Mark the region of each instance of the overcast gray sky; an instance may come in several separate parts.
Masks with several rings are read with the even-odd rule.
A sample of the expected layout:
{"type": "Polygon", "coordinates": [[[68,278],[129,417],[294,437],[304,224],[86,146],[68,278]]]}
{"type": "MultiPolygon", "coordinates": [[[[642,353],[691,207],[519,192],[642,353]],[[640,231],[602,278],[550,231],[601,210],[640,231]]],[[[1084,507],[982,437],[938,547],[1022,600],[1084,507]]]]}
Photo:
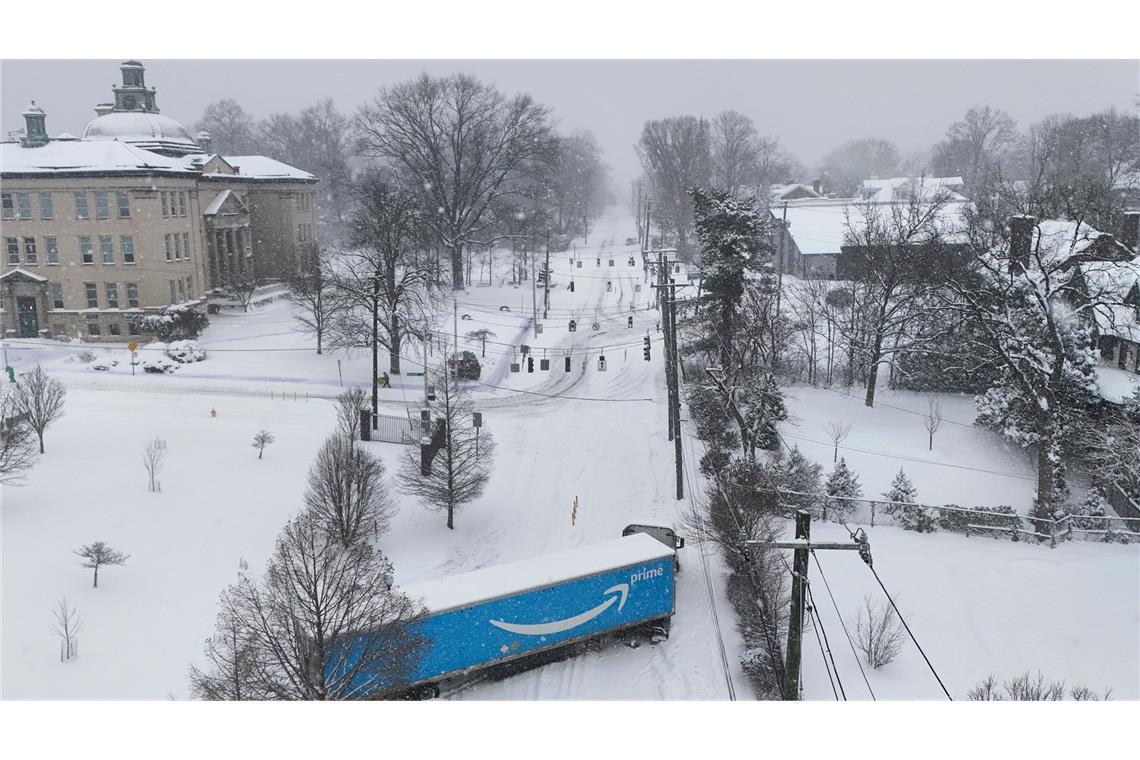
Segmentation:
{"type": "MultiPolygon", "coordinates": [[[[465,70],[509,92],[524,91],[553,108],[563,130],[588,128],[599,138],[618,183],[634,178],[639,170],[633,147],[645,120],[680,113],[710,116],[729,107],[753,117],[760,133],[775,136],[809,168],[837,144],[854,137],[873,136],[894,140],[905,154],[926,150],[973,104],[986,104],[1006,110],[1023,126],[1051,113],[1068,112],[1081,115],[1111,107],[1133,110],[1140,90],[1140,61],[362,61],[144,60],[148,85],[157,86],[161,111],[191,127],[208,102],[230,96],[257,119],[279,111],[296,111],[323,97],[332,97],[343,111],[353,111],[380,87],[415,76],[423,70],[436,75],[465,70]]],[[[111,99],[111,85],[120,81],[117,61],[8,60],[0,63],[1,126],[5,132],[21,127],[23,106],[32,98],[46,110],[49,133],[81,133],[96,103],[111,99]]]]}

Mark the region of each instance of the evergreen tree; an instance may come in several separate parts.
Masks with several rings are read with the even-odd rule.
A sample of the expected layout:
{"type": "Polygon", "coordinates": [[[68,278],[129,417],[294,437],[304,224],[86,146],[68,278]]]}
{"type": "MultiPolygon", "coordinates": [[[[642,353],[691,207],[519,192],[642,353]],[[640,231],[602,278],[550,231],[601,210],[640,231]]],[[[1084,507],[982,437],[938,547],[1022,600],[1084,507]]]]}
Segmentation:
{"type": "Polygon", "coordinates": [[[712,346],[721,367],[731,374],[738,362],[734,360],[735,337],[746,328],[741,318],[740,307],[745,288],[745,272],[760,270],[762,254],[768,249],[764,241],[766,226],[751,200],[731,197],[727,192],[695,188],[691,191],[696,221],[696,234],[701,244],[702,278],[701,313],[711,324],[706,334],[712,337],[712,346]]]}
{"type": "Polygon", "coordinates": [[[906,475],[903,468],[900,469],[894,478],[889,491],[883,494],[883,498],[888,501],[897,502],[915,503],[917,500],[917,489],[906,475]]]}
{"type": "Polygon", "coordinates": [[[779,423],[787,420],[788,414],[782,393],[773,374],[768,374],[745,387],[740,399],[741,404],[744,408],[744,420],[748,429],[745,438],[748,444],[748,455],[753,458],[756,448],[771,451],[779,449],[781,441],[776,427],[779,423]]]}
{"type": "Polygon", "coordinates": [[[810,509],[816,502],[821,489],[821,481],[822,467],[806,458],[797,446],[793,446],[786,460],[778,455],[774,456],[771,469],[779,486],[786,493],[781,493],[780,502],[786,506],[798,509],[810,509]]]}
{"type": "Polygon", "coordinates": [[[847,466],[844,458],[840,458],[825,482],[825,491],[829,497],[844,497],[828,499],[827,504],[829,509],[834,511],[842,517],[852,513],[855,507],[855,503],[849,499],[856,499],[862,496],[862,488],[857,475],[847,466]]]}
{"type": "Polygon", "coordinates": [[[906,529],[921,532],[934,532],[938,515],[936,510],[917,504],[918,495],[916,488],[907,476],[901,467],[894,479],[890,490],[883,494],[884,499],[893,502],[902,502],[903,504],[886,504],[883,511],[894,516],[896,524],[906,529]],[[908,506],[904,504],[915,504],[915,506],[908,506]]]}

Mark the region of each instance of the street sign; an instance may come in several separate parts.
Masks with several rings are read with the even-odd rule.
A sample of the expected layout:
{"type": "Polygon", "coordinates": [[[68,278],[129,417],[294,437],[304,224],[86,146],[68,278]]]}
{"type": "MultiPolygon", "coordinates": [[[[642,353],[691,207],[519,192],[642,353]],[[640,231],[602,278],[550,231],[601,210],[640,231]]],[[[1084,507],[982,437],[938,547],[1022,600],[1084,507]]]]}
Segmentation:
{"type": "Polygon", "coordinates": [[[133,354],[137,350],[138,346],[137,341],[132,339],[129,342],[127,346],[128,350],[133,354]]]}
{"type": "Polygon", "coordinates": [[[425,372],[409,372],[405,374],[410,377],[420,377],[424,376],[425,372]]]}

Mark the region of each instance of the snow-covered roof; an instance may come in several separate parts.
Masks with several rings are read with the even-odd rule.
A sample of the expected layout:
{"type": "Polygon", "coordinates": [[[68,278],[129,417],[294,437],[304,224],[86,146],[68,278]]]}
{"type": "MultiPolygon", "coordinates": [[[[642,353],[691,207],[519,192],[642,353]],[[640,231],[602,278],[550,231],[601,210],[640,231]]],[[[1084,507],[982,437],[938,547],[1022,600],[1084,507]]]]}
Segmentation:
{"type": "Polygon", "coordinates": [[[811,187],[800,183],[794,183],[790,184],[773,186],[771,196],[775,200],[780,200],[800,198],[817,198],[822,196],[811,187]]]}
{"type": "Polygon", "coordinates": [[[46,282],[47,278],[19,267],[15,267],[6,271],[2,274],[0,274],[0,281],[14,275],[20,275],[37,282],[46,282]]]}
{"type": "Polygon", "coordinates": [[[0,172],[21,174],[63,172],[101,173],[130,171],[185,172],[193,171],[184,159],[164,156],[115,140],[82,140],[78,141],[52,141],[40,147],[26,148],[18,143],[0,143],[0,172]]]}
{"type": "Polygon", "coordinates": [[[83,136],[83,140],[115,140],[132,144],[147,150],[163,150],[182,155],[199,152],[200,148],[187,129],[174,119],[157,113],[143,112],[121,112],[117,111],[97,117],[87,124],[83,136]]]}
{"type": "MultiPolygon", "coordinates": [[[[200,153],[176,157],[168,157],[125,142],[113,139],[51,141],[41,147],[27,148],[16,142],[0,143],[0,172],[16,174],[63,172],[104,173],[149,171],[199,173],[200,168],[214,156],[200,153]]],[[[205,173],[201,176],[274,180],[317,181],[314,175],[270,158],[262,156],[227,156],[222,159],[239,169],[238,175],[205,173]]]]}
{"type": "Polygon", "coordinates": [[[573,549],[404,586],[402,590],[413,599],[421,599],[429,612],[438,612],[546,586],[587,575],[639,564],[673,555],[673,550],[646,534],[638,533],[628,536],[579,547],[573,549]]]}
{"type": "Polygon", "coordinates": [[[203,211],[203,215],[207,216],[216,215],[221,209],[227,200],[232,196],[236,197],[230,189],[225,189],[218,193],[203,211]]]}
{"type": "Polygon", "coordinates": [[[945,196],[951,200],[966,200],[958,191],[965,185],[961,177],[895,177],[893,178],[864,180],[862,184],[864,198],[878,202],[899,202],[909,200],[917,194],[923,200],[930,200],[940,196],[945,196]]]}
{"type": "Polygon", "coordinates": [[[256,155],[249,156],[222,156],[228,163],[237,168],[239,172],[238,176],[268,179],[282,179],[315,180],[315,176],[309,173],[268,157],[256,155]]]}
{"type": "MultiPolygon", "coordinates": [[[[885,219],[894,205],[849,198],[845,199],[805,199],[787,202],[788,232],[803,255],[839,254],[850,233],[859,234],[872,210],[885,219]]],[[[969,203],[959,199],[945,204],[938,209],[935,220],[943,237],[951,239],[964,228],[964,215],[969,203]]],[[[774,208],[772,213],[777,216],[783,213],[782,206],[778,211],[774,208]]]]}

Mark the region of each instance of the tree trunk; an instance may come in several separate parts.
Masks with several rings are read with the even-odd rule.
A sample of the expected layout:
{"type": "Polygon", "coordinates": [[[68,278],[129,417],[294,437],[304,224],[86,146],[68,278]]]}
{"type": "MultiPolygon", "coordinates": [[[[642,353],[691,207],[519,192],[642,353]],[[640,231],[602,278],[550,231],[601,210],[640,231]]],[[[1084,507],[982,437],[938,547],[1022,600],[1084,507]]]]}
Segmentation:
{"type": "Polygon", "coordinates": [[[401,360],[400,355],[402,341],[402,334],[400,328],[399,317],[394,314],[391,328],[389,334],[390,373],[394,375],[400,375],[401,360]]]}
{"type": "Polygon", "coordinates": [[[1035,517],[1043,518],[1051,513],[1054,493],[1053,464],[1050,457],[1053,448],[1052,429],[1049,413],[1042,411],[1038,416],[1037,494],[1034,507],[1035,517]]]}
{"type": "Polygon", "coordinates": [[[264,447],[263,446],[259,448],[259,460],[261,460],[263,456],[264,447]]]}
{"type": "Polygon", "coordinates": [[[97,589],[98,583],[98,564],[94,568],[94,578],[93,587],[97,589]]]}
{"type": "Polygon", "coordinates": [[[463,248],[462,243],[458,243],[451,247],[450,253],[452,273],[452,290],[464,290],[464,264],[462,256],[463,248]]]}
{"type": "Polygon", "coordinates": [[[872,348],[871,356],[870,356],[866,390],[865,405],[869,407],[874,407],[875,394],[877,383],[877,372],[881,356],[882,344],[882,338],[881,333],[877,333],[872,348]]]}
{"type": "Polygon", "coordinates": [[[44,448],[44,444],[43,431],[37,430],[37,433],[39,445],[39,453],[43,455],[45,451],[44,448]]]}

